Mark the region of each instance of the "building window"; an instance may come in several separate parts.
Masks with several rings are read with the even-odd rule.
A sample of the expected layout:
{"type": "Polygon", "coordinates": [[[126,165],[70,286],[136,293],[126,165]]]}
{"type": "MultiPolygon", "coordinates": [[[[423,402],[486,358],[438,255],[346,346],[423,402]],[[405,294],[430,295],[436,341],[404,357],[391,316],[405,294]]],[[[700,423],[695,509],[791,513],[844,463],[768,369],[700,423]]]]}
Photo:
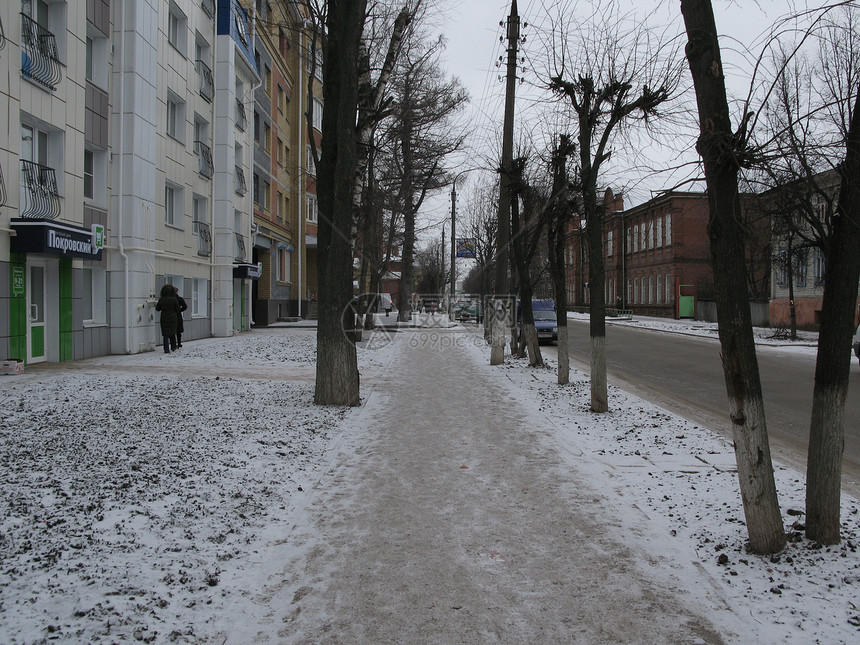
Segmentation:
{"type": "Polygon", "coordinates": [[[200,224],[206,224],[208,220],[208,213],[207,200],[205,197],[195,194],[192,199],[192,233],[196,235],[199,233],[200,224]]]}
{"type": "Polygon", "coordinates": [[[668,246],[672,244],[672,222],[671,215],[667,215],[665,218],[665,245],[668,246]]]}
{"type": "Polygon", "coordinates": [[[253,128],[254,138],[255,142],[260,143],[260,130],[261,118],[259,113],[255,111],[254,114],[254,121],[253,128]]]}
{"type": "Polygon", "coordinates": [[[82,283],[81,304],[83,312],[83,323],[93,325],[106,323],[106,303],[107,299],[106,278],[106,270],[98,267],[84,267],[82,271],[82,283]]]}
{"type": "Polygon", "coordinates": [[[807,249],[796,249],[793,260],[793,273],[796,287],[805,287],[807,284],[807,262],[808,256],[807,249]]]}
{"type": "Polygon", "coordinates": [[[316,166],[313,155],[313,151],[311,145],[306,145],[306,160],[307,174],[312,177],[316,177],[316,166]]]}
{"type": "Polygon", "coordinates": [[[628,278],[626,288],[627,293],[626,294],[627,305],[629,306],[633,301],[632,296],[632,280],[628,278]]]}
{"type": "Polygon", "coordinates": [[[284,219],[284,199],[283,194],[278,190],[275,203],[275,215],[277,223],[283,223],[284,219]]]}
{"type": "Polygon", "coordinates": [[[639,302],[639,278],[634,278],[633,283],[633,297],[632,302],[637,303],[639,302]]]}
{"type": "Polygon", "coordinates": [[[664,219],[662,217],[658,217],[656,224],[657,228],[656,237],[656,246],[659,248],[663,246],[664,223],[664,219]]]}
{"type": "Polygon", "coordinates": [[[648,224],[647,236],[648,244],[648,249],[653,249],[655,245],[655,239],[654,241],[655,233],[655,227],[653,221],[649,221],[648,224]]]}
{"type": "Polygon", "coordinates": [[[824,255],[820,249],[816,247],[813,251],[813,264],[814,286],[820,286],[824,284],[825,276],[825,262],[824,255]]]}
{"type": "Polygon", "coordinates": [[[252,182],[253,194],[253,200],[256,205],[259,205],[261,202],[261,184],[259,175],[256,173],[254,173],[252,182]]]}
{"type": "Polygon", "coordinates": [[[663,277],[658,275],[656,279],[656,303],[661,304],[663,285],[663,277]]]}
{"type": "Polygon", "coordinates": [[[271,190],[271,186],[269,182],[263,181],[263,194],[262,196],[263,200],[262,205],[264,210],[270,210],[271,206],[270,198],[271,190]]]}
{"type": "Polygon", "coordinates": [[[175,184],[166,183],[165,188],[165,223],[170,226],[175,227],[181,227],[181,217],[183,213],[182,204],[182,197],[183,189],[175,184]]]}
{"type": "Polygon", "coordinates": [[[637,224],[633,226],[632,245],[632,252],[638,252],[639,234],[639,225],[637,224]]]}
{"type": "Polygon", "coordinates": [[[323,109],[323,105],[322,101],[314,97],[312,100],[313,119],[312,117],[313,124],[313,128],[321,132],[322,130],[323,109]]]}
{"type": "Polygon", "coordinates": [[[673,293],[671,281],[671,274],[666,274],[665,279],[665,300],[667,304],[673,302],[673,293]]]}
{"type": "Polygon", "coordinates": [[[184,56],[186,55],[187,25],[187,18],[175,2],[171,0],[169,7],[168,20],[168,41],[178,52],[184,56]]]}
{"type": "Polygon", "coordinates": [[[84,149],[84,156],[83,183],[84,198],[92,200],[94,197],[94,155],[93,151],[84,149]]]}
{"type": "Polygon", "coordinates": [[[279,282],[289,282],[291,278],[290,271],[291,253],[285,248],[279,247],[277,251],[278,263],[278,274],[277,278],[279,282]]]}
{"type": "Polygon", "coordinates": [[[192,316],[197,317],[206,317],[208,314],[208,280],[204,278],[193,278],[192,283],[192,289],[191,308],[192,316]]]}
{"type": "Polygon", "coordinates": [[[655,283],[654,276],[649,276],[648,281],[648,304],[654,304],[655,300],[655,296],[654,289],[655,283]]]}
{"type": "Polygon", "coordinates": [[[609,230],[607,233],[606,243],[607,249],[607,256],[610,257],[613,255],[613,231],[609,230]]]}
{"type": "Polygon", "coordinates": [[[777,253],[775,265],[776,271],[776,282],[778,286],[784,287],[788,287],[788,252],[786,248],[780,248],[777,253]]]}
{"type": "Polygon", "coordinates": [[[318,219],[317,203],[317,199],[315,195],[307,194],[307,200],[306,198],[307,208],[307,221],[312,223],[316,223],[318,219]]]}
{"type": "Polygon", "coordinates": [[[264,124],[264,147],[267,152],[271,152],[271,128],[268,124],[264,124]]]}
{"type": "Polygon", "coordinates": [[[172,138],[184,144],[185,103],[175,95],[169,91],[167,99],[167,113],[166,132],[172,138]]]}

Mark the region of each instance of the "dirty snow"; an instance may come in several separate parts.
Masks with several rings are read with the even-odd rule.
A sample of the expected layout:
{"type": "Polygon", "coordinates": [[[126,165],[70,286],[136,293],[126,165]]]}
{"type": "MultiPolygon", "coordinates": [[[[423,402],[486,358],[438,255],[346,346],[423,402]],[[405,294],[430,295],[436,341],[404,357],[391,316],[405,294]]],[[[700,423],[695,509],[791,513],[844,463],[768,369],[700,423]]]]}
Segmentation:
{"type": "MultiPolygon", "coordinates": [[[[0,378],[0,643],[210,642],[216,627],[253,592],[261,569],[278,570],[281,563],[261,562],[261,552],[276,542],[290,555],[291,536],[302,531],[306,493],[314,487],[334,449],[345,449],[342,439],[362,410],[313,406],[314,331],[302,329],[269,329],[223,339],[192,340],[176,353],[110,357],[60,366],[29,369],[23,375],[0,378]]],[[[554,366],[533,371],[525,362],[508,358],[503,367],[486,367],[487,377],[498,376],[516,402],[554,429],[559,450],[584,455],[577,462],[606,494],[652,527],[652,536],[630,541],[646,557],[680,546],[697,553],[693,565],[711,579],[731,614],[756,621],[767,642],[848,643],[860,640],[860,556],[856,550],[860,529],[857,500],[843,496],[843,542],[825,549],[803,536],[804,476],[777,463],[777,485],[790,544],[779,556],[763,557],[748,553],[731,446],[721,437],[612,387],[610,391],[612,412],[598,416],[588,412],[588,376],[572,370],[570,386],[556,386],[554,366]]],[[[374,376],[396,364],[400,340],[415,332],[403,330],[393,335],[377,334],[358,345],[363,388],[373,388],[374,376]]],[[[463,332],[464,360],[487,361],[489,351],[469,325],[463,332]]]]}

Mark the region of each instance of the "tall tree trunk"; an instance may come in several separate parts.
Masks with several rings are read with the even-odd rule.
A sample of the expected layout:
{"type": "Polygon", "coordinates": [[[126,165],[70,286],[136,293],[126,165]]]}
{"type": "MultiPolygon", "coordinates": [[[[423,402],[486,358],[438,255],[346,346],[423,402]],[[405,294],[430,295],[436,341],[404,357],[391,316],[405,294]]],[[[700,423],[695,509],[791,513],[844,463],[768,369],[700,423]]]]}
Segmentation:
{"type": "Polygon", "coordinates": [[[551,276],[553,282],[558,332],[558,357],[557,380],[559,385],[569,384],[569,353],[567,315],[568,305],[564,257],[565,247],[565,226],[569,219],[567,210],[566,187],[567,181],[566,160],[572,149],[569,137],[563,134],[553,156],[553,182],[552,193],[554,201],[548,222],[548,254],[551,276]]]}
{"type": "MultiPolygon", "coordinates": [[[[596,188],[596,179],[590,171],[590,150],[585,149],[586,158],[581,156],[583,185],[583,204],[586,217],[586,233],[588,248],[589,285],[588,290],[590,298],[589,312],[590,322],[590,341],[591,345],[590,366],[591,411],[598,413],[608,412],[608,383],[607,378],[605,332],[606,328],[605,317],[605,295],[604,291],[605,271],[602,247],[603,225],[603,216],[597,203],[596,188]]],[[[584,142],[580,141],[581,149],[584,142]]]]}
{"type": "Polygon", "coordinates": [[[841,472],[844,443],[845,406],[851,361],[850,347],[860,278],[860,93],[858,93],[848,133],[846,158],[841,167],[841,180],[838,210],[834,218],[830,252],[827,259],[818,352],[816,366],[807,471],[806,526],[807,536],[823,544],[837,544],[840,539],[840,512],[841,472]]]}
{"type": "Polygon", "coordinates": [[[751,549],[758,553],[778,553],[785,545],[786,539],[778,502],[768,441],[765,417],[747,293],[747,279],[738,185],[738,159],[744,144],[732,133],[714,15],[710,0],[680,0],[688,38],[686,52],[695,87],[701,131],[697,146],[703,162],[708,191],[710,215],[708,228],[715,285],[718,325],[740,485],[751,549]]]}
{"type": "Polygon", "coordinates": [[[314,403],[321,405],[358,405],[360,401],[356,348],[344,332],[344,324],[352,297],[352,248],[351,238],[357,153],[355,124],[358,99],[358,57],[365,16],[366,0],[329,0],[325,57],[323,95],[326,107],[323,114],[323,143],[317,182],[320,213],[318,239],[319,314],[317,338],[317,362],[314,403]]]}

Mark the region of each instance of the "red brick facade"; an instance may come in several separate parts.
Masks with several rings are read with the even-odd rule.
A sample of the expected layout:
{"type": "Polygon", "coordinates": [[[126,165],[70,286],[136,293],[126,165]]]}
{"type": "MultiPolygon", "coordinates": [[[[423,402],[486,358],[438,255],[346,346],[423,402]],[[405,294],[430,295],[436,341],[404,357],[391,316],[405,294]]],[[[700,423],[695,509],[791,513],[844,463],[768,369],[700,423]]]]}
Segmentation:
{"type": "MultiPolygon", "coordinates": [[[[699,298],[713,298],[713,275],[711,267],[709,241],[707,234],[708,212],[707,196],[703,193],[668,192],[629,210],[623,210],[623,198],[607,190],[604,196],[605,211],[603,248],[606,274],[605,289],[607,307],[633,310],[636,314],[674,318],[695,316],[695,305],[699,298]]],[[[571,307],[584,307],[589,301],[586,285],[588,273],[585,233],[577,217],[568,231],[566,252],[568,291],[571,307]]],[[[765,271],[757,280],[766,279],[767,268],[758,268],[757,272],[765,271]]]]}

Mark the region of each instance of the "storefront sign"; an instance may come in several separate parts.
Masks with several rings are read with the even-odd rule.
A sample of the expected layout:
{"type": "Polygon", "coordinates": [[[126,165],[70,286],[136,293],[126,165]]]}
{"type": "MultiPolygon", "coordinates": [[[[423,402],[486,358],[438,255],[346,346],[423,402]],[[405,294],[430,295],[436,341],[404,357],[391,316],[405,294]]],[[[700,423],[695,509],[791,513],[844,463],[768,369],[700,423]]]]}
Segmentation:
{"type": "Polygon", "coordinates": [[[16,253],[39,254],[47,254],[83,258],[97,261],[101,259],[105,241],[105,227],[96,223],[89,229],[67,224],[44,220],[12,219],[11,226],[17,233],[11,239],[11,250],[16,253]]]}
{"type": "Polygon", "coordinates": [[[12,297],[23,297],[25,293],[25,270],[23,266],[16,265],[12,267],[11,284],[12,297]]]}
{"type": "Polygon", "coordinates": [[[262,273],[262,263],[255,264],[244,263],[233,266],[233,277],[236,279],[247,279],[258,280],[262,273]]]}

